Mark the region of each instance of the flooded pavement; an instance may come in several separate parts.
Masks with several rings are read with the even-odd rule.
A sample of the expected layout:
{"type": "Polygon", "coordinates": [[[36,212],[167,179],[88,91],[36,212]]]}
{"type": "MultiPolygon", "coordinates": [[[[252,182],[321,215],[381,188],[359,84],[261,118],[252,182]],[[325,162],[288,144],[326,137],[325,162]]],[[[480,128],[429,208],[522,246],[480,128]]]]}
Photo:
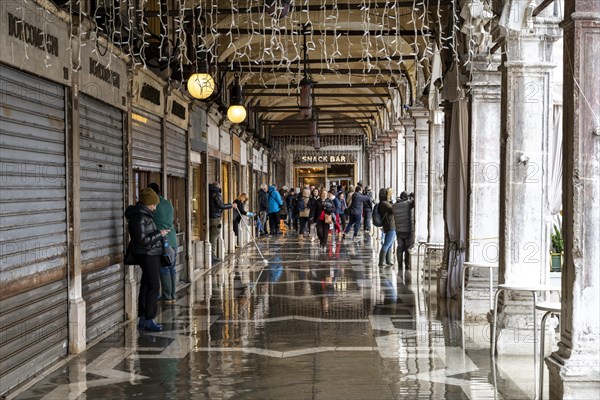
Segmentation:
{"type": "Polygon", "coordinates": [[[265,265],[255,247],[250,245],[204,274],[179,293],[176,305],[162,305],[157,320],[165,326],[162,332],[139,331],[134,322],[118,329],[79,356],[75,357],[19,395],[17,399],[286,399],[514,399],[531,398],[533,394],[532,377],[519,379],[519,370],[530,372],[531,357],[492,367],[485,337],[470,336],[464,346],[460,322],[451,318],[461,310],[453,301],[438,305],[435,295],[409,271],[398,271],[397,267],[379,268],[374,257],[378,246],[374,238],[365,238],[359,242],[343,241],[322,253],[317,244],[293,234],[257,241],[269,263],[265,265]]]}

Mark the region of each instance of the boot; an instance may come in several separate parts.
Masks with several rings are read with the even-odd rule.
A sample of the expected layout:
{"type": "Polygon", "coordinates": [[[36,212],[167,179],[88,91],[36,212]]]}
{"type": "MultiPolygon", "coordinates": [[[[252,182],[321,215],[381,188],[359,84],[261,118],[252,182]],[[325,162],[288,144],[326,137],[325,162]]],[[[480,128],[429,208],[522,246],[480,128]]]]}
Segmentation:
{"type": "Polygon", "coordinates": [[[389,248],[386,254],[386,264],[389,268],[390,267],[394,266],[394,264],[392,260],[392,252],[391,247],[389,248]]]}
{"type": "Polygon", "coordinates": [[[385,266],[384,262],[385,264],[386,253],[382,250],[380,250],[379,255],[379,261],[378,265],[379,267],[383,267],[385,266]]]}

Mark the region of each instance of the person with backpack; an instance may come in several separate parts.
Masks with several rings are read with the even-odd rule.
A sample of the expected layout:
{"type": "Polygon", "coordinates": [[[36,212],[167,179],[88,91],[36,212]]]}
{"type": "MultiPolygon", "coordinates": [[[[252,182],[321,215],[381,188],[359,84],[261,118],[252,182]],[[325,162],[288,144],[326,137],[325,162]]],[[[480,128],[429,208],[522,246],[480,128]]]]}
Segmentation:
{"type": "Polygon", "coordinates": [[[309,206],[310,199],[311,193],[310,188],[307,184],[298,195],[297,198],[297,206],[300,223],[299,234],[308,237],[309,235],[309,230],[308,223],[310,215],[311,210],[309,206]]]}
{"type": "Polygon", "coordinates": [[[363,193],[368,196],[369,196],[370,200],[364,202],[364,214],[363,212],[364,218],[364,232],[365,236],[371,236],[372,215],[374,204],[374,196],[372,191],[370,187],[366,186],[363,193]]]}
{"type": "Polygon", "coordinates": [[[298,230],[297,218],[297,213],[295,201],[296,197],[295,188],[290,188],[286,196],[286,204],[288,212],[287,217],[288,215],[288,226],[296,231],[298,230]]]}
{"type": "Polygon", "coordinates": [[[361,225],[361,221],[363,212],[363,204],[368,201],[372,201],[370,196],[362,194],[362,188],[359,186],[357,186],[355,191],[352,196],[351,203],[348,207],[349,209],[349,216],[350,220],[344,232],[342,239],[345,239],[351,228],[354,227],[354,232],[353,239],[358,240],[357,236],[361,225]]]}
{"type": "Polygon", "coordinates": [[[392,207],[393,210],[398,242],[397,253],[397,257],[399,265],[399,269],[402,269],[404,263],[406,270],[410,270],[410,258],[409,249],[414,245],[413,222],[414,194],[412,192],[409,196],[406,192],[402,192],[398,200],[392,207]]]}
{"type": "Polygon", "coordinates": [[[385,266],[390,267],[394,265],[392,261],[392,253],[391,249],[396,236],[396,230],[393,210],[391,203],[393,188],[381,188],[379,194],[379,198],[380,202],[373,208],[373,222],[375,226],[381,226],[385,237],[379,253],[379,261],[378,266],[383,267],[385,266]]]}

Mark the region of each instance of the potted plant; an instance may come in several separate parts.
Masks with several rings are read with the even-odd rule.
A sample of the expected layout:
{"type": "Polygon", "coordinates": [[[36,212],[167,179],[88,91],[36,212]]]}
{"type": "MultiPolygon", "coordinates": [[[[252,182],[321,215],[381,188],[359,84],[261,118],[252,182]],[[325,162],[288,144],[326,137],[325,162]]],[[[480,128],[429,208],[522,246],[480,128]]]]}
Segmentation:
{"type": "Polygon", "coordinates": [[[554,229],[554,233],[551,234],[551,267],[550,272],[561,272],[564,245],[561,231],[555,225],[554,229]]]}

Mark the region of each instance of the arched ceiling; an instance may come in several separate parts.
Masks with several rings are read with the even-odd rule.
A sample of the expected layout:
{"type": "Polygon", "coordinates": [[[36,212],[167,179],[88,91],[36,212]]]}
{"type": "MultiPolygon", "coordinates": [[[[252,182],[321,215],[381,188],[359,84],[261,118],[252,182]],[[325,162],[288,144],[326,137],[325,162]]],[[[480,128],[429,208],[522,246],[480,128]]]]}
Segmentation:
{"type": "Polygon", "coordinates": [[[246,103],[253,113],[260,113],[260,119],[271,132],[305,133],[307,124],[302,123],[299,113],[299,83],[305,74],[315,82],[313,92],[313,107],[317,112],[320,133],[327,134],[328,128],[342,130],[346,129],[369,134],[369,125],[381,122],[392,98],[406,95],[406,85],[413,86],[416,79],[416,60],[426,57],[436,30],[441,30],[440,22],[451,1],[447,0],[414,1],[314,0],[295,1],[288,5],[288,0],[255,0],[243,1],[202,0],[188,4],[196,8],[197,24],[193,29],[203,37],[198,49],[216,61],[219,71],[226,71],[224,82],[229,85],[237,75],[243,87],[246,103]],[[273,9],[267,6],[273,1],[277,4],[273,9]]]}

